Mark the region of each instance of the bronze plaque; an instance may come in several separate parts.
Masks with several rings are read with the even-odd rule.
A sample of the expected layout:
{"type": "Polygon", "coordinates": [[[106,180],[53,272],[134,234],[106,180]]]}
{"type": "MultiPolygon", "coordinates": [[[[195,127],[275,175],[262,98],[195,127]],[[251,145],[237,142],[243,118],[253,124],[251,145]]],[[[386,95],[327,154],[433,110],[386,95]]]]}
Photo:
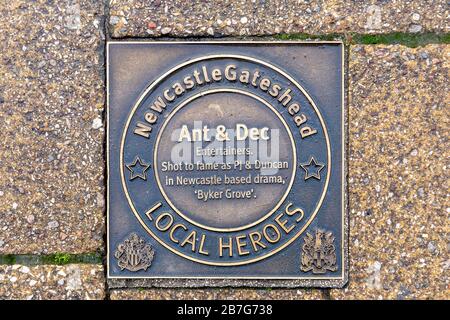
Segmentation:
{"type": "MultiPolygon", "coordinates": [[[[265,285],[294,286],[341,286],[346,282],[345,147],[345,118],[343,80],[343,44],[337,42],[109,42],[107,55],[108,113],[108,279],[150,279],[141,283],[155,284],[151,279],[195,279],[190,285],[220,284],[265,285]]],[[[178,281],[176,285],[182,286],[185,282],[178,281]]]]}

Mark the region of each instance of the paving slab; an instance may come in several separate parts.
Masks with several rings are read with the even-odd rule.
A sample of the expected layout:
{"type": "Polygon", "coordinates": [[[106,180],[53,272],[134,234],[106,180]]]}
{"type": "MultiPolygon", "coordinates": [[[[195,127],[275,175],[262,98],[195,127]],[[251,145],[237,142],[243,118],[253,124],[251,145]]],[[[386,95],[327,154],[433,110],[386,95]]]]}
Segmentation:
{"type": "Polygon", "coordinates": [[[76,300],[104,299],[105,295],[105,286],[103,265],[75,264],[62,266],[50,265],[31,266],[19,265],[0,265],[0,299],[38,300],[45,299],[58,300],[65,299],[76,300]]]}
{"type": "Polygon", "coordinates": [[[448,168],[450,155],[449,132],[448,93],[449,61],[450,47],[446,45],[430,45],[415,49],[398,46],[352,46],[349,55],[349,94],[350,98],[349,117],[349,189],[350,211],[350,277],[348,287],[344,290],[331,290],[331,299],[450,299],[449,274],[450,263],[449,252],[449,227],[448,218],[450,213],[448,168]]]}
{"type": "Polygon", "coordinates": [[[181,37],[204,36],[247,36],[270,35],[282,33],[302,33],[317,34],[354,32],[358,33],[423,32],[449,32],[448,4],[445,0],[418,1],[414,0],[371,1],[315,0],[302,1],[292,0],[256,0],[252,1],[242,0],[197,1],[169,0],[109,0],[110,15],[109,24],[111,36],[118,38],[123,37],[174,36],[181,37]]]}
{"type": "Polygon", "coordinates": [[[40,0],[32,1],[2,1],[0,9],[0,122],[2,129],[0,133],[0,223],[0,254],[69,252],[74,253],[97,251],[103,246],[104,220],[104,162],[103,153],[104,125],[101,117],[104,103],[103,61],[104,39],[102,28],[103,3],[99,1],[89,0],[67,0],[56,3],[40,0]]]}
{"type": "Polygon", "coordinates": [[[139,290],[134,289],[130,290],[112,290],[110,294],[112,300],[194,300],[319,300],[323,299],[323,293],[319,290],[297,290],[275,289],[263,289],[259,290],[251,289],[147,289],[139,290]]]}

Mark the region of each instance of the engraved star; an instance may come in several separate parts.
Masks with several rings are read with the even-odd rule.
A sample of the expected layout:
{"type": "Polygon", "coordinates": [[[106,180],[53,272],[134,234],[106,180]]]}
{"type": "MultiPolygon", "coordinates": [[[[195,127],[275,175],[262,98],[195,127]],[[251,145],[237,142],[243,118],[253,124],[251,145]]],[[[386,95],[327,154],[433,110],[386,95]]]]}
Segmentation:
{"type": "Polygon", "coordinates": [[[306,174],[304,180],[306,180],[312,177],[313,177],[319,180],[321,179],[320,175],[320,171],[324,168],[325,165],[317,162],[314,158],[315,157],[311,157],[309,163],[304,163],[300,164],[300,167],[304,169],[306,174]]]}
{"type": "Polygon", "coordinates": [[[139,157],[140,156],[136,156],[133,162],[129,164],[126,164],[126,166],[131,173],[130,177],[130,181],[136,178],[140,178],[144,180],[146,180],[146,171],[150,166],[150,164],[147,164],[142,161],[139,157]]]}

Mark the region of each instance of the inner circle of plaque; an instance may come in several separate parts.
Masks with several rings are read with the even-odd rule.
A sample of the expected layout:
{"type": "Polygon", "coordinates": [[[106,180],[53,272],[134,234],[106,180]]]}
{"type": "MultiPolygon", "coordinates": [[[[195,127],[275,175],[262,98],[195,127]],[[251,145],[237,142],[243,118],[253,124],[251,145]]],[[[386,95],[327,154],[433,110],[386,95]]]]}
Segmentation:
{"type": "Polygon", "coordinates": [[[249,92],[232,88],[211,90],[202,93],[188,99],[176,107],[165,121],[159,132],[155,147],[154,159],[156,180],[162,194],[171,207],[185,219],[202,228],[214,231],[230,232],[245,229],[257,224],[272,214],[283,202],[289,192],[295,177],[296,167],[296,147],[289,127],[276,109],[263,99],[249,92]],[[182,185],[182,179],[202,177],[214,178],[221,177],[223,182],[219,185],[182,185]],[[263,137],[270,136],[269,140],[256,139],[252,141],[248,138],[238,141],[237,130],[241,138],[253,128],[259,130],[267,128],[263,137]],[[204,151],[223,150],[234,153],[238,150],[247,154],[223,156],[205,156],[204,151]],[[213,137],[218,126],[224,126],[229,134],[229,140],[217,141],[213,137]],[[182,126],[191,136],[192,130],[197,129],[197,141],[179,141],[182,126]],[[185,166],[181,159],[193,165],[194,170],[166,170],[170,164],[185,166]],[[284,182],[270,184],[260,183],[264,176],[276,176],[284,182]],[[217,162],[215,170],[196,169],[197,164],[217,162]],[[248,170],[234,163],[238,158],[255,166],[248,170]],[[246,177],[245,183],[232,184],[233,179],[246,177]],[[205,126],[208,131],[206,136],[202,133],[205,126]],[[231,169],[221,169],[228,165],[231,169]],[[166,183],[171,180],[174,184],[166,183]]]}

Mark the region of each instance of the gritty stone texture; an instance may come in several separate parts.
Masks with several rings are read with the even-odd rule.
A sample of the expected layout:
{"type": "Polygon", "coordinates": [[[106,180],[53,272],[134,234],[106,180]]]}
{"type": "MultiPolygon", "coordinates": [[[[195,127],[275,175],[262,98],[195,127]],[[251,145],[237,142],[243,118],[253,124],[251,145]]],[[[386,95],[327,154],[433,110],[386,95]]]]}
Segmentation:
{"type": "Polygon", "coordinates": [[[103,266],[97,265],[79,264],[81,265],[69,265],[63,266],[45,265],[28,267],[23,265],[0,265],[0,299],[19,299],[23,300],[52,299],[104,299],[105,293],[103,266]]]}
{"type": "Polygon", "coordinates": [[[110,15],[109,24],[110,32],[113,37],[135,36],[139,37],[152,36],[222,36],[269,35],[281,33],[306,33],[315,34],[348,32],[367,33],[409,32],[449,32],[448,6],[445,0],[418,1],[414,0],[370,1],[316,0],[300,1],[294,0],[280,1],[258,0],[254,1],[240,0],[198,1],[170,0],[110,0],[110,15]]]}
{"type": "Polygon", "coordinates": [[[450,210],[448,168],[450,156],[449,134],[448,89],[450,47],[446,45],[431,45],[413,50],[402,46],[351,46],[349,67],[350,79],[349,139],[350,143],[349,169],[350,231],[350,276],[348,289],[342,290],[330,290],[332,299],[450,299],[449,216],[450,210]]]}
{"type": "Polygon", "coordinates": [[[52,5],[49,1],[15,1],[2,1],[0,8],[0,97],[0,179],[0,254],[11,253],[92,252],[102,247],[104,201],[98,202],[104,193],[103,180],[104,168],[103,149],[104,129],[100,120],[104,104],[103,65],[103,36],[102,27],[103,2],[94,0],[65,0],[52,5]]]}
{"type": "Polygon", "coordinates": [[[320,300],[324,298],[323,293],[318,290],[293,290],[263,289],[259,290],[249,289],[151,289],[137,290],[112,290],[109,297],[113,300],[175,300],[179,299],[192,300],[320,300]]]}
{"type": "MultiPolygon", "coordinates": [[[[351,46],[349,70],[350,92],[349,127],[350,135],[349,176],[350,222],[350,280],[347,288],[330,290],[264,289],[113,289],[111,299],[318,299],[330,297],[334,299],[450,299],[449,275],[450,261],[449,212],[447,167],[449,156],[448,76],[449,45],[431,45],[413,50],[400,46],[351,46]]],[[[104,161],[103,157],[104,125],[102,114],[104,105],[103,56],[103,2],[94,0],[29,1],[13,0],[0,3],[0,125],[0,254],[69,252],[76,253],[94,251],[103,248],[104,210],[104,161]]],[[[282,33],[304,33],[319,34],[348,32],[369,33],[408,32],[449,32],[448,6],[446,1],[325,1],[321,0],[301,1],[216,1],[110,0],[109,31],[113,37],[225,36],[268,35],[282,33]]],[[[103,265],[78,264],[64,266],[44,265],[36,266],[0,265],[0,299],[105,299],[105,285],[103,265]]]]}

